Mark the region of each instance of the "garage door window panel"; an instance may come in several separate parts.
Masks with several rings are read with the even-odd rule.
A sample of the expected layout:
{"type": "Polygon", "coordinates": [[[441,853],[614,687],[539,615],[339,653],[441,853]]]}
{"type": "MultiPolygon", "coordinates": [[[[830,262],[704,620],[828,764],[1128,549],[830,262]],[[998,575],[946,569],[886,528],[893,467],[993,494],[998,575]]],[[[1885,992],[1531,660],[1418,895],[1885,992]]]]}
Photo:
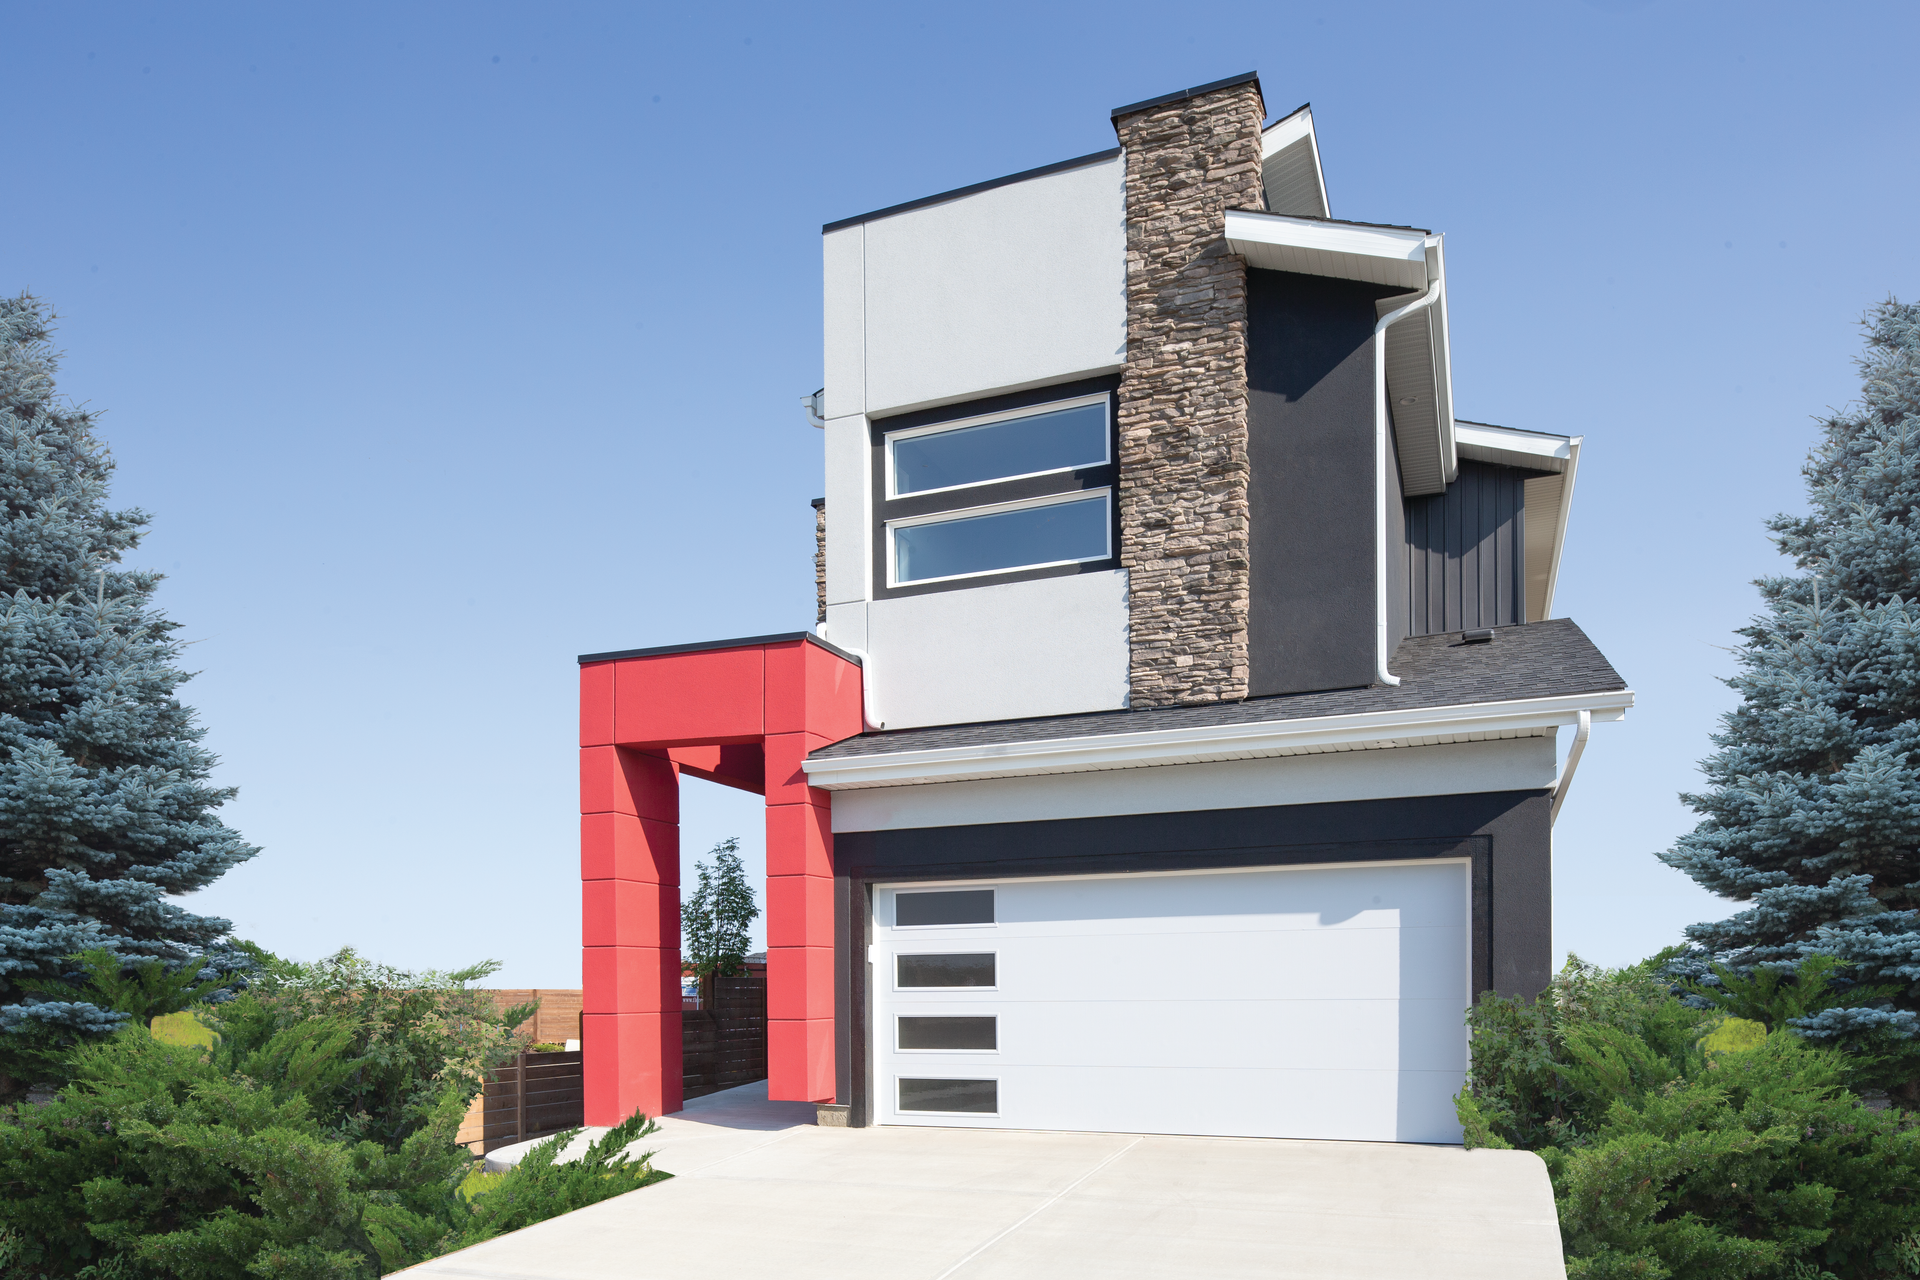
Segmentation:
{"type": "Polygon", "coordinates": [[[970,1015],[904,1015],[897,1018],[897,1048],[902,1051],[952,1052],[996,1052],[998,1048],[997,1017],[970,1015]]]}
{"type": "Polygon", "coordinates": [[[996,988],[997,956],[992,952],[943,953],[898,953],[895,962],[895,986],[897,990],[990,990],[996,988]]]}
{"type": "Polygon", "coordinates": [[[909,892],[896,892],[894,899],[895,927],[941,927],[995,924],[995,890],[989,889],[909,892]]]}
{"type": "Polygon", "coordinates": [[[913,1113],[993,1116],[999,1114],[998,1079],[980,1079],[917,1077],[900,1077],[897,1081],[898,1111],[913,1113]]]}

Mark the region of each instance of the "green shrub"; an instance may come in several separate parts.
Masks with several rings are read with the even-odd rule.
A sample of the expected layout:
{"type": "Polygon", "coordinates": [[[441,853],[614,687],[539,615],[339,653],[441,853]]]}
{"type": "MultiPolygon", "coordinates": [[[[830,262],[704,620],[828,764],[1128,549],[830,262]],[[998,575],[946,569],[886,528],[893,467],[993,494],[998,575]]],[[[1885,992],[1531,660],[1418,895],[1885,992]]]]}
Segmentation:
{"type": "Polygon", "coordinates": [[[627,1158],[621,1149],[654,1130],[638,1115],[605,1137],[579,1163],[555,1166],[556,1140],[486,1187],[465,1185],[477,1161],[453,1139],[483,1073],[513,1049],[511,1028],[531,1010],[494,1011],[489,998],[464,986],[485,967],[453,975],[411,974],[378,968],[344,952],[319,965],[301,966],[264,957],[266,972],[251,990],[216,1009],[195,1009],[219,1031],[212,1044],[165,1043],[136,1021],[104,1040],[67,1049],[59,1064],[65,1084],[51,1103],[0,1108],[0,1274],[11,1280],[74,1276],[75,1280],[362,1280],[658,1180],[645,1157],[627,1158]]]}
{"type": "Polygon", "coordinates": [[[465,1247],[519,1228],[659,1181],[671,1176],[650,1168],[651,1152],[634,1158],[626,1155],[627,1147],[656,1132],[658,1127],[648,1116],[636,1114],[592,1143],[579,1160],[556,1164],[556,1157],[582,1130],[569,1130],[544,1141],[527,1152],[515,1166],[478,1190],[456,1233],[438,1252],[465,1247]]]}
{"type": "Polygon", "coordinates": [[[354,1064],[327,1096],[313,1099],[331,1134],[346,1140],[370,1139],[393,1151],[427,1121],[449,1088],[469,1099],[479,1093],[490,1070],[512,1056],[516,1043],[513,1028],[534,1014],[537,1002],[497,1012],[489,994],[468,985],[499,967],[491,961],[449,973],[404,971],[377,965],[346,949],[318,962],[304,965],[261,953],[261,971],[247,993],[208,1012],[218,1035],[240,1047],[260,1044],[287,1027],[338,1018],[354,1030],[344,1051],[354,1064]]]}
{"type": "Polygon", "coordinates": [[[20,978],[15,984],[38,1003],[13,1007],[0,1020],[0,1073],[13,1087],[0,1087],[0,1096],[18,1095],[26,1084],[58,1085],[64,1080],[68,1053],[78,1044],[102,1039],[130,1021],[147,1026],[154,1018],[178,1014],[206,1000],[237,980],[232,965],[246,965],[247,957],[227,954],[219,971],[207,970],[202,958],[170,964],[159,959],[126,956],[99,947],[66,957],[58,978],[20,978]],[[88,1017],[32,1017],[36,1010],[70,1011],[92,1008],[88,1017]]]}
{"type": "Polygon", "coordinates": [[[1743,1277],[1872,1277],[1920,1274],[1914,1233],[1920,1232],[1920,1132],[1905,1112],[1870,1110],[1846,1087],[1862,1065],[1838,1050],[1807,1041],[1782,1024],[1749,1049],[1716,1051],[1705,1044],[1726,1015],[1682,1004],[1657,975],[1665,956],[1607,973],[1573,960],[1548,991],[1531,1003],[1487,995],[1470,1015],[1473,1057],[1466,1090],[1457,1101],[1468,1146],[1531,1148],[1544,1157],[1553,1181],[1571,1280],[1621,1276],[1738,1280],[1743,1277]]]}

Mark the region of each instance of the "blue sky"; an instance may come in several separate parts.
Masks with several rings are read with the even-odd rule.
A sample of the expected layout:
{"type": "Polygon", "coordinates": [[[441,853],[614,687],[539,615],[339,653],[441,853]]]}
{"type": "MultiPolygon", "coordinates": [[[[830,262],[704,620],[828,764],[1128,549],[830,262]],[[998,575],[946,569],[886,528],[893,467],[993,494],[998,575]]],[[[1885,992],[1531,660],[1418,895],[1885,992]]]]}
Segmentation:
{"type": "MultiPolygon", "coordinates": [[[[826,6],[49,4],[6,4],[10,118],[0,289],[32,289],[60,309],[64,392],[99,409],[120,465],[115,497],[157,517],[137,561],[169,574],[160,599],[196,643],[189,693],[240,796],[228,816],[266,851],[190,902],[277,951],[310,958],[342,945],[416,967],[499,958],[498,985],[578,985],[573,655],[583,652],[801,629],[812,622],[811,499],[821,491],[819,444],[797,401],[821,382],[818,227],[826,221],[1112,146],[1110,107],[1255,68],[1274,114],[1313,101],[1334,215],[1446,231],[1457,409],[1464,418],[1587,436],[1556,612],[1580,621],[1640,694],[1628,722],[1598,727],[1556,833],[1557,943],[1595,961],[1628,962],[1727,909],[1652,857],[1692,822],[1675,793],[1695,783],[1757,576],[1779,567],[1760,522],[1803,503],[1798,472],[1818,413],[1853,397],[1858,315],[1879,299],[1920,295],[1919,182],[1908,57],[1920,24],[1913,7],[1554,2],[1468,6],[1125,3],[826,6]]],[[[758,798],[686,784],[687,859],[730,833],[761,847],[758,798]]]]}

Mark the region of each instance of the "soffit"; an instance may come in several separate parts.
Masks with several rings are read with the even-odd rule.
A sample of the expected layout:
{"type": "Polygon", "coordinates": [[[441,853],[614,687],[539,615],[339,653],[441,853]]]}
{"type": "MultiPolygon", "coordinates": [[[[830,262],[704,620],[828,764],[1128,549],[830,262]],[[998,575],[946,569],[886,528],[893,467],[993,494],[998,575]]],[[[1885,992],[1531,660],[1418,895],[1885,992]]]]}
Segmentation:
{"type": "Polygon", "coordinates": [[[1330,214],[1310,105],[1302,107],[1262,132],[1262,174],[1267,210],[1272,213],[1327,218],[1330,214]]]}
{"type": "Polygon", "coordinates": [[[1358,280],[1410,290],[1425,289],[1429,278],[1426,247],[1428,233],[1419,229],[1371,225],[1242,210],[1227,210],[1224,217],[1228,251],[1243,256],[1250,267],[1358,280]]]}

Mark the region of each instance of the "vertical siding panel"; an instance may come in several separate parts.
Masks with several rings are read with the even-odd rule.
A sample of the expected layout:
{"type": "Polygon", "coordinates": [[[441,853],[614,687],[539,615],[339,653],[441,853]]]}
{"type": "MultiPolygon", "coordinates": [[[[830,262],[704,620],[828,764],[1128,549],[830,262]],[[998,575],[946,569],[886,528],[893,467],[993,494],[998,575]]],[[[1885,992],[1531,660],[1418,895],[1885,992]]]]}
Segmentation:
{"type": "Polygon", "coordinates": [[[1524,471],[1490,464],[1466,462],[1447,493],[1407,500],[1408,616],[1410,634],[1432,634],[1490,626],[1515,625],[1524,621],[1525,582],[1524,545],[1524,471]]]}
{"type": "MultiPolygon", "coordinates": [[[[1448,569],[1448,590],[1446,594],[1446,614],[1440,618],[1440,630],[1449,631],[1458,626],[1467,606],[1467,565],[1460,554],[1465,532],[1461,527],[1465,522],[1461,503],[1442,503],[1446,525],[1446,565],[1448,569]]],[[[1461,493],[1468,490],[1464,486],[1461,493]]]]}
{"type": "Polygon", "coordinates": [[[1491,625],[1500,619],[1498,595],[1500,583],[1497,548],[1501,533],[1498,506],[1502,487],[1501,476],[1483,477],[1479,503],[1480,521],[1477,533],[1476,562],[1480,570],[1479,594],[1481,626],[1491,625]]]}

